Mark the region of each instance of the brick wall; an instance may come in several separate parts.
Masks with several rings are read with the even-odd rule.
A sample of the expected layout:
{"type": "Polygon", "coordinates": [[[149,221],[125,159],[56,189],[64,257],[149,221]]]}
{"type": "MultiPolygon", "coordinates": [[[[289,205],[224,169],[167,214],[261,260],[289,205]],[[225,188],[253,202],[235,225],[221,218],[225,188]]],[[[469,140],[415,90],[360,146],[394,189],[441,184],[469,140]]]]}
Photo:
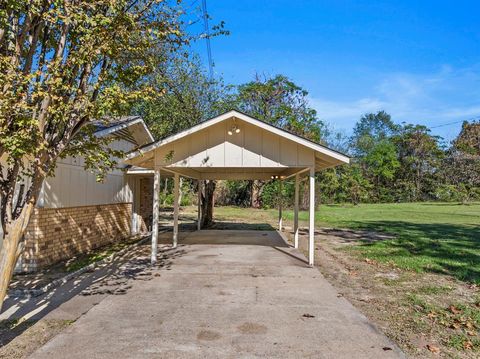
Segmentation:
{"type": "Polygon", "coordinates": [[[130,235],[132,208],[131,203],[119,203],[115,204],[60,208],[36,208],[28,225],[25,237],[25,248],[17,266],[17,271],[31,272],[71,257],[77,254],[87,252],[92,249],[126,238],[130,235]]]}
{"type": "Polygon", "coordinates": [[[139,208],[138,214],[139,214],[141,222],[140,225],[140,232],[147,232],[151,230],[153,213],[153,178],[149,177],[150,178],[141,178],[139,182],[140,183],[139,208]]]}

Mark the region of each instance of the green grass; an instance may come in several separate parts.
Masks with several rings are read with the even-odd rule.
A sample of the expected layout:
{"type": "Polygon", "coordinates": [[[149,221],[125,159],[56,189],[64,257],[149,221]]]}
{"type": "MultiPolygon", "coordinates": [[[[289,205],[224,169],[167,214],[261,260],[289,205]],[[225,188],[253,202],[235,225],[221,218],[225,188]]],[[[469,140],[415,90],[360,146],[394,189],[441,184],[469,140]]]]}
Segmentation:
{"type": "Polygon", "coordinates": [[[430,285],[426,285],[428,286],[423,286],[416,289],[416,292],[420,294],[431,295],[437,295],[439,294],[451,292],[454,288],[446,286],[430,285]]]}
{"type": "MultiPolygon", "coordinates": [[[[467,282],[480,283],[480,203],[461,205],[454,203],[402,203],[398,204],[362,204],[357,206],[345,205],[322,205],[316,213],[316,225],[321,226],[385,232],[397,236],[393,239],[371,243],[366,241],[351,249],[358,254],[384,263],[389,263],[403,269],[421,272],[430,272],[447,274],[467,282]]],[[[228,207],[219,207],[214,210],[222,216],[244,220],[254,219],[259,220],[261,211],[228,207]]],[[[278,214],[275,210],[263,211],[270,220],[274,220],[278,214]]],[[[285,218],[291,223],[293,216],[292,210],[284,211],[285,218]]],[[[308,221],[308,212],[299,213],[300,222],[308,221]]]]}

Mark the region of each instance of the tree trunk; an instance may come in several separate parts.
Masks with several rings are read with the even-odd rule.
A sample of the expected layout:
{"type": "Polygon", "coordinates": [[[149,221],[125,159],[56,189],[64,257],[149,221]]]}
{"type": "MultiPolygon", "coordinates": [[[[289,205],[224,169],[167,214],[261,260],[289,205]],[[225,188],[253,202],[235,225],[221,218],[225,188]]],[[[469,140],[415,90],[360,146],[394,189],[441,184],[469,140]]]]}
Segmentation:
{"type": "Polygon", "coordinates": [[[301,183],[301,194],[302,192],[300,207],[301,210],[307,210],[309,207],[309,191],[308,182],[307,184],[303,183],[301,183]]]}
{"type": "Polygon", "coordinates": [[[416,193],[415,200],[419,201],[418,200],[420,199],[421,191],[421,186],[422,188],[421,181],[421,175],[420,166],[421,165],[417,164],[416,178],[415,181],[416,189],[416,193]]]}
{"type": "Polygon", "coordinates": [[[251,202],[251,206],[254,208],[260,208],[261,206],[261,194],[263,189],[264,183],[263,181],[258,180],[254,180],[252,183],[251,202]]]}
{"type": "MultiPolygon", "coordinates": [[[[32,181],[24,199],[19,196],[14,204],[13,196],[9,196],[6,201],[2,201],[2,206],[1,210],[3,221],[3,242],[0,248],[0,313],[2,308],[4,299],[6,295],[13,273],[17,260],[23,249],[21,243],[39,194],[45,176],[36,168],[32,177],[32,181]]],[[[13,173],[14,177],[14,181],[9,184],[14,191],[18,178],[17,174],[13,173]]]]}
{"type": "Polygon", "coordinates": [[[201,204],[202,208],[202,228],[207,228],[213,225],[214,221],[213,220],[214,194],[216,186],[216,182],[212,180],[206,180],[203,187],[202,202],[201,204]]]}
{"type": "Polygon", "coordinates": [[[19,245],[31,216],[32,211],[34,207],[34,200],[24,206],[21,213],[18,218],[10,222],[5,223],[4,233],[5,233],[4,239],[0,251],[0,312],[2,307],[4,299],[7,293],[8,288],[18,258],[23,248],[19,245]]]}

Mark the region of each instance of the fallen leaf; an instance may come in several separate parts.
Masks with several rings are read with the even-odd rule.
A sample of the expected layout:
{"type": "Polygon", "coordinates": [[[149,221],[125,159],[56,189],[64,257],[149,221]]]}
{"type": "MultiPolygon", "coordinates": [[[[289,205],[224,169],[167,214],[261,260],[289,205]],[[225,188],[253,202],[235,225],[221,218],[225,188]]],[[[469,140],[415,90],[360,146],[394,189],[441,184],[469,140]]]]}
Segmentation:
{"type": "Polygon", "coordinates": [[[427,346],[426,346],[429,351],[433,353],[440,353],[440,349],[436,346],[432,344],[427,344],[427,346]]]}
{"type": "Polygon", "coordinates": [[[461,312],[461,310],[452,305],[449,308],[449,309],[453,314],[457,314],[461,312]]]}
{"type": "Polygon", "coordinates": [[[450,328],[455,329],[459,329],[460,325],[457,323],[452,323],[450,326],[450,328]]]}
{"type": "Polygon", "coordinates": [[[473,329],[474,327],[474,325],[470,322],[469,321],[465,323],[465,326],[469,329],[473,329]]]}
{"type": "Polygon", "coordinates": [[[429,312],[427,316],[429,317],[427,318],[433,319],[431,318],[436,318],[437,316],[437,314],[436,313],[432,311],[433,312],[429,312]]]}
{"type": "Polygon", "coordinates": [[[476,333],[473,331],[467,331],[467,333],[466,331],[467,335],[472,336],[476,336],[476,333]]]}
{"type": "Polygon", "coordinates": [[[473,349],[473,344],[469,339],[467,342],[466,340],[463,344],[464,349],[470,350],[473,349]]]}
{"type": "Polygon", "coordinates": [[[350,270],[349,275],[354,276],[358,275],[357,274],[357,272],[355,271],[351,271],[350,270]]]}

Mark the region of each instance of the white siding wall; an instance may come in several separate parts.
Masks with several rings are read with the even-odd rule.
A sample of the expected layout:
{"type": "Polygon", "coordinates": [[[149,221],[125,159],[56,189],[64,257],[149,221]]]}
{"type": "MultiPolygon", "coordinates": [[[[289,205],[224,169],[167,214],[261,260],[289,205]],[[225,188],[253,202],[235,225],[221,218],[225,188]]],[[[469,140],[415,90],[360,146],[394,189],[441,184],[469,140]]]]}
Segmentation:
{"type": "MultiPolygon", "coordinates": [[[[119,169],[116,169],[107,174],[103,182],[97,182],[94,174],[84,169],[84,162],[82,158],[68,158],[59,160],[55,172],[55,176],[47,178],[44,183],[38,206],[48,208],[55,208],[92,205],[116,203],[131,202],[133,197],[131,188],[127,182],[124,172],[119,169]]],[[[119,140],[111,144],[112,148],[128,151],[134,147],[127,141],[119,140]]]]}
{"type": "Polygon", "coordinates": [[[106,176],[103,182],[97,182],[94,174],[84,170],[82,166],[76,166],[60,163],[56,169],[54,177],[50,177],[45,180],[42,193],[38,206],[48,208],[55,208],[103,204],[127,202],[132,202],[132,194],[126,180],[123,172],[116,170],[106,176]]]}

